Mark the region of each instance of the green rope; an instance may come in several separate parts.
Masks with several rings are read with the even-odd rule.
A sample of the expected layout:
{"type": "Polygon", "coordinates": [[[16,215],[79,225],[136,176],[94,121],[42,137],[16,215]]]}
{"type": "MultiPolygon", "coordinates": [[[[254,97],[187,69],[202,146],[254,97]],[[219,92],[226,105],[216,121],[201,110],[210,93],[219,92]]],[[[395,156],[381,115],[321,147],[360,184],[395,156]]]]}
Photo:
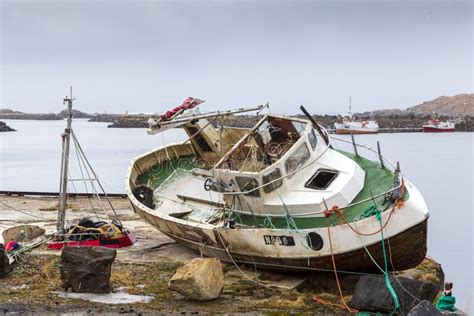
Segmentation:
{"type": "Polygon", "coordinates": [[[295,221],[289,213],[288,209],[283,199],[278,192],[278,190],[275,190],[275,192],[279,198],[285,210],[285,219],[287,224],[286,229],[288,230],[292,230],[299,231],[295,221]]]}
{"type": "Polygon", "coordinates": [[[355,222],[356,221],[367,218],[371,217],[377,214],[379,211],[376,206],[372,204],[363,211],[359,216],[355,218],[355,222]]]}
{"type": "Polygon", "coordinates": [[[269,216],[265,216],[267,217],[265,218],[263,223],[265,227],[273,229],[278,229],[273,225],[272,220],[272,219],[271,215],[267,215],[269,216]]]}
{"type": "Polygon", "coordinates": [[[443,294],[444,295],[440,296],[436,304],[436,308],[439,310],[446,311],[451,311],[453,312],[457,310],[455,306],[456,300],[457,299],[453,296],[446,296],[443,294]]]}
{"type": "Polygon", "coordinates": [[[381,238],[382,246],[384,261],[385,269],[384,273],[385,283],[387,288],[389,292],[392,297],[395,307],[395,311],[396,310],[400,309],[400,306],[398,297],[394,289],[391,284],[389,279],[388,268],[387,257],[385,248],[383,231],[382,218],[380,210],[377,210],[376,217],[380,224],[381,230],[381,238]]]}

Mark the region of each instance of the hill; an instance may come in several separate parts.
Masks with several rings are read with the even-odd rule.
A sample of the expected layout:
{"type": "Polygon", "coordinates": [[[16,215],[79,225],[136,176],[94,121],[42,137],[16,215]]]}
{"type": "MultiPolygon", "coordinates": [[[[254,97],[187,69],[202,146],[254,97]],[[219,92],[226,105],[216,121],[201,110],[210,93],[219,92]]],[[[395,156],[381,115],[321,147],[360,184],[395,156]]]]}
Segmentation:
{"type": "MultiPolygon", "coordinates": [[[[460,94],[453,96],[441,96],[435,99],[429,101],[425,101],[420,104],[406,108],[405,110],[397,109],[391,109],[377,110],[372,112],[376,116],[419,116],[428,116],[435,112],[441,115],[456,116],[474,116],[474,94],[460,94]]],[[[368,116],[371,112],[369,112],[360,113],[361,116],[368,116]]]]}
{"type": "Polygon", "coordinates": [[[474,116],[474,94],[460,94],[453,96],[441,96],[435,99],[430,101],[426,101],[421,104],[409,107],[404,111],[411,112],[417,114],[426,114],[430,113],[435,112],[442,115],[463,115],[474,116]]]}

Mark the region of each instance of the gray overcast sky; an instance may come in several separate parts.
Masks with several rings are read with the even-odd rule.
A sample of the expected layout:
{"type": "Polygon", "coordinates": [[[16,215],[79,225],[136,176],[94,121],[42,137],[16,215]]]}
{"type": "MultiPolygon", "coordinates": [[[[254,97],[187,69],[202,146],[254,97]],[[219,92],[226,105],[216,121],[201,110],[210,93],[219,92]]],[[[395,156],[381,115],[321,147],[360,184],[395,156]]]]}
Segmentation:
{"type": "Polygon", "coordinates": [[[157,112],[178,104],[186,97],[193,96],[207,100],[202,109],[260,104],[269,101],[274,112],[298,113],[298,105],[304,104],[314,113],[345,113],[349,95],[353,97],[353,109],[357,111],[396,107],[404,108],[441,95],[451,95],[473,91],[473,6],[471,1],[172,1],[43,1],[1,0],[1,106],[29,112],[59,112],[62,108],[62,99],[71,84],[77,97],[76,108],[89,112],[138,112],[157,112]]]}

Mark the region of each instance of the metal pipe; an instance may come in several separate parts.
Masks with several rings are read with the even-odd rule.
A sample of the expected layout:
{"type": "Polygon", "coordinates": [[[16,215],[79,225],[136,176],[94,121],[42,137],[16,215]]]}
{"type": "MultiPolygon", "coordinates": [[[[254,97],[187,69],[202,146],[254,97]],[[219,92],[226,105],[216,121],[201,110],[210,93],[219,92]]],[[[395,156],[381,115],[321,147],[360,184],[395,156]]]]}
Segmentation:
{"type": "Polygon", "coordinates": [[[63,99],[63,103],[67,104],[67,126],[64,132],[63,136],[64,146],[63,145],[62,161],[61,165],[62,167],[61,171],[60,188],[59,207],[58,212],[57,231],[60,233],[64,233],[65,225],[65,216],[67,200],[68,166],[69,162],[70,140],[72,121],[72,104],[73,100],[72,95],[72,86],[70,89],[70,98],[66,97],[63,99]]]}
{"type": "Polygon", "coordinates": [[[316,129],[327,145],[329,145],[329,139],[326,134],[324,134],[320,126],[319,125],[307,111],[302,104],[300,107],[301,110],[310,121],[315,129],[316,129]]]}
{"type": "Polygon", "coordinates": [[[377,149],[380,162],[382,170],[383,169],[385,168],[383,158],[381,152],[380,142],[378,140],[377,143],[377,149]]]}
{"type": "Polygon", "coordinates": [[[354,149],[355,154],[358,158],[359,154],[358,156],[357,146],[355,142],[355,139],[353,134],[351,131],[351,136],[352,142],[354,149]]]}

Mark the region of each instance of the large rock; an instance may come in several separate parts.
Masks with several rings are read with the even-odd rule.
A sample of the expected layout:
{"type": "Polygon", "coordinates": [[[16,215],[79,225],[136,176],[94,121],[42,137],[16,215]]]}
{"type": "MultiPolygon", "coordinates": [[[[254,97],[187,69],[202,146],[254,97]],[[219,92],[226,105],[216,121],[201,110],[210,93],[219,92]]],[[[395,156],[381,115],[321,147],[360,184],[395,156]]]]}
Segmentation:
{"type": "Polygon", "coordinates": [[[406,315],[409,316],[440,316],[442,315],[440,311],[438,311],[436,307],[430,302],[426,300],[423,300],[410,310],[410,312],[406,315]]]}
{"type": "Polygon", "coordinates": [[[217,258],[197,258],[188,262],[184,265],[177,269],[176,273],[172,277],[169,282],[169,288],[180,293],[189,299],[204,301],[212,300],[218,298],[223,288],[224,282],[224,276],[222,264],[217,258]]]}
{"type": "MultiPolygon", "coordinates": [[[[392,298],[385,284],[384,275],[364,275],[359,279],[350,304],[351,307],[361,311],[380,312],[390,312],[394,310],[394,306],[392,298]]],[[[396,281],[394,277],[390,277],[390,281],[399,299],[401,310],[403,314],[407,314],[420,300],[426,300],[433,302],[439,291],[439,287],[429,281],[415,280],[399,277],[397,278],[401,284],[396,281]]]]}
{"type": "Polygon", "coordinates": [[[11,227],[2,232],[2,236],[5,243],[6,243],[12,240],[15,240],[19,242],[28,242],[38,237],[42,236],[46,231],[42,228],[37,226],[31,225],[21,225],[17,226],[11,227]]]}
{"type": "Polygon", "coordinates": [[[410,269],[400,272],[400,276],[412,279],[427,281],[431,282],[438,286],[439,290],[442,291],[444,287],[445,278],[443,269],[442,269],[441,265],[431,258],[426,257],[421,264],[414,268],[410,269]]]}
{"type": "Polygon", "coordinates": [[[112,264],[116,256],[116,250],[99,247],[64,247],[61,254],[61,267],[60,271],[62,283],[62,287],[67,290],[71,287],[73,292],[104,293],[109,293],[111,290],[110,280],[112,264]]]}
{"type": "Polygon", "coordinates": [[[12,270],[11,265],[10,267],[9,259],[5,251],[4,245],[2,244],[0,244],[0,278],[4,278],[8,276],[8,275],[12,270]]]}

